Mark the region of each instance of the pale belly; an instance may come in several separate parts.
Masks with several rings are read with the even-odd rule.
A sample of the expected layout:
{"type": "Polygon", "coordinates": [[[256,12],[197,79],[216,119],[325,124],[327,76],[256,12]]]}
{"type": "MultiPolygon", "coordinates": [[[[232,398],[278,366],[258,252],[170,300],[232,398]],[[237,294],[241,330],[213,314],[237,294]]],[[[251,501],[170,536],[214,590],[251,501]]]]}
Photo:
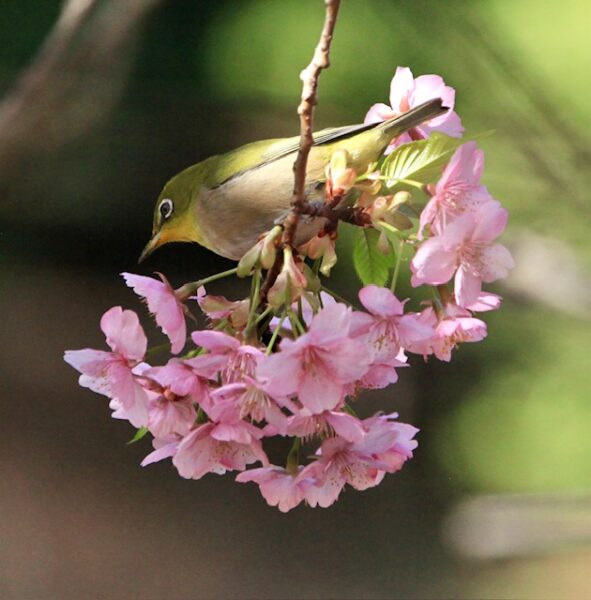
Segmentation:
{"type": "MultiPolygon", "coordinates": [[[[212,190],[203,190],[195,206],[196,214],[205,246],[227,258],[238,260],[257,242],[261,235],[283,220],[290,210],[293,186],[293,156],[290,155],[231,180],[219,187],[212,190]]],[[[297,229],[296,240],[297,245],[303,243],[315,235],[323,227],[324,219],[311,219],[307,217],[302,219],[297,229]]],[[[307,185],[307,196],[310,200],[322,198],[322,186],[307,185]]],[[[321,178],[321,173],[309,172],[309,179],[313,182],[321,178]]]]}

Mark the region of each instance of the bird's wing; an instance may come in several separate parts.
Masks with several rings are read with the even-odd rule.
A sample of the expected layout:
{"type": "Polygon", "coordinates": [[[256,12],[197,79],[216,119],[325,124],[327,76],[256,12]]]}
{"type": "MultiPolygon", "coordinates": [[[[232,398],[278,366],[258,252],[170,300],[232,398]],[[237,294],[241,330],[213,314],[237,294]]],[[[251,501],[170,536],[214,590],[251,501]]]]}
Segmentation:
{"type": "MultiPolygon", "coordinates": [[[[376,123],[370,124],[360,124],[329,128],[317,132],[313,135],[314,143],[316,146],[332,142],[375,127],[376,123]]],[[[300,141],[300,136],[289,138],[279,139],[274,143],[261,155],[262,159],[262,163],[268,163],[283,157],[298,150],[300,141]]]]}
{"type": "MultiPolygon", "coordinates": [[[[207,160],[213,161],[208,165],[208,175],[211,180],[204,183],[209,187],[218,187],[250,170],[260,168],[284,157],[294,153],[299,149],[300,137],[296,136],[291,138],[282,138],[253,142],[225,154],[207,160]]],[[[314,134],[314,145],[319,145],[345,138],[356,133],[376,126],[376,124],[365,125],[361,124],[325,129],[314,134]]]]}

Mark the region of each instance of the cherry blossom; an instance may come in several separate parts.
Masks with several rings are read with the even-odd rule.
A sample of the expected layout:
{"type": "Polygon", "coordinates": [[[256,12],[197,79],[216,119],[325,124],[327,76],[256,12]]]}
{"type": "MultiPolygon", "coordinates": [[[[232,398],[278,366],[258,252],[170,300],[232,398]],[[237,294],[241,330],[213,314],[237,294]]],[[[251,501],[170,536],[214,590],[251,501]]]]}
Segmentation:
{"type": "Polygon", "coordinates": [[[79,384],[115,400],[114,410],[122,409],[118,418],[126,418],[136,427],[144,426],[147,422],[148,408],[148,395],[137,379],[134,368],[140,364],[146,352],[147,340],[136,313],[117,306],[107,311],[101,319],[100,326],[112,351],[110,352],[89,349],[65,351],[64,360],[82,374],[79,379],[79,384]]]}
{"type": "Polygon", "coordinates": [[[441,234],[428,239],[421,245],[411,263],[412,275],[411,283],[415,287],[426,283],[435,285],[447,283],[455,275],[455,294],[458,304],[465,307],[477,301],[481,291],[482,281],[489,283],[506,276],[515,263],[506,247],[492,241],[504,231],[507,220],[507,212],[497,201],[490,201],[480,206],[476,213],[466,213],[449,224],[441,234]]]}
{"type": "Polygon", "coordinates": [[[413,140],[427,138],[434,131],[438,131],[453,137],[461,137],[464,130],[459,117],[453,110],[455,101],[455,89],[445,85],[444,79],[437,75],[424,75],[414,78],[410,69],[406,67],[398,67],[390,85],[390,105],[379,103],[372,106],[365,117],[364,123],[377,123],[400,115],[430,99],[441,98],[444,106],[450,109],[445,113],[398,137],[390,146],[390,151],[396,146],[413,140]]]}
{"type": "Polygon", "coordinates": [[[418,443],[413,439],[418,430],[412,426],[394,421],[398,414],[394,413],[390,415],[377,415],[363,421],[365,435],[357,442],[350,442],[338,436],[325,439],[318,451],[318,459],[304,468],[300,476],[314,480],[315,484],[306,489],[305,497],[310,506],[328,507],[335,502],[344,486],[348,484],[360,491],[379,484],[386,472],[392,473],[401,469],[405,461],[410,458],[418,443]]]}
{"type": "MultiPolygon", "coordinates": [[[[252,376],[256,367],[257,359],[263,353],[258,349],[252,346],[242,344],[238,339],[220,331],[201,330],[193,332],[191,336],[194,343],[209,351],[209,358],[204,360],[213,360],[219,367],[220,374],[225,383],[240,381],[243,375],[252,376]]],[[[196,357],[193,361],[200,358],[203,362],[204,357],[196,357]]]]}
{"type": "Polygon", "coordinates": [[[419,234],[422,238],[425,227],[430,224],[433,233],[441,233],[448,222],[467,212],[476,212],[482,204],[493,200],[485,186],[480,183],[484,165],[484,152],[478,149],[475,142],[468,142],[458,148],[445,168],[435,187],[434,195],[421,213],[419,234]]]}
{"type": "Polygon", "coordinates": [[[487,334],[487,328],[485,323],[479,319],[472,317],[470,312],[455,305],[448,304],[445,308],[445,315],[440,319],[432,307],[425,308],[417,317],[419,321],[433,327],[435,332],[430,339],[416,341],[408,345],[407,351],[426,356],[433,354],[440,360],[448,362],[451,360],[452,352],[460,343],[481,341],[487,334]]]}
{"type": "Polygon", "coordinates": [[[280,346],[280,352],[266,357],[260,363],[256,372],[257,379],[265,382],[265,389],[272,395],[297,395],[301,403],[313,413],[318,413],[335,408],[342,402],[346,385],[360,379],[367,371],[370,359],[369,352],[364,344],[349,337],[352,315],[350,309],[340,303],[320,310],[312,320],[309,331],[295,340],[283,339],[280,346]]]}
{"type": "Polygon", "coordinates": [[[253,481],[258,484],[262,495],[270,506],[276,506],[282,512],[288,512],[299,504],[304,498],[306,490],[312,485],[312,481],[302,476],[303,467],[299,466],[293,473],[281,467],[271,465],[266,467],[251,469],[238,474],[235,481],[243,483],[253,481]]]}
{"type": "Polygon", "coordinates": [[[371,355],[370,367],[368,371],[360,381],[360,386],[368,388],[382,388],[397,381],[397,374],[395,368],[406,366],[406,359],[402,349],[411,343],[426,339],[430,339],[433,335],[433,328],[419,321],[415,315],[410,314],[404,315],[404,302],[400,302],[390,290],[373,285],[367,285],[359,293],[359,298],[363,306],[367,309],[368,313],[358,312],[354,313],[353,335],[362,341],[370,349],[371,355]]]}
{"type": "Polygon", "coordinates": [[[325,411],[319,414],[313,414],[310,410],[303,408],[288,418],[287,433],[293,437],[307,438],[318,437],[323,438],[336,434],[351,442],[357,441],[362,438],[365,433],[363,425],[359,419],[351,415],[341,411],[325,411]]]}
{"type": "Polygon", "coordinates": [[[198,426],[182,439],[177,447],[172,460],[180,475],[185,478],[199,479],[209,472],[220,474],[233,470],[244,470],[246,465],[259,461],[265,466],[269,463],[259,440],[260,432],[253,426],[243,421],[241,425],[231,426],[224,424],[208,423],[198,426]]]}
{"type": "Polygon", "coordinates": [[[274,435],[285,435],[287,430],[287,416],[280,410],[284,406],[293,407],[293,403],[286,398],[282,399],[278,402],[265,391],[262,385],[253,378],[245,375],[241,381],[227,384],[219,388],[212,393],[212,397],[217,408],[224,403],[235,408],[240,419],[249,418],[257,422],[266,422],[270,426],[266,431],[273,431],[274,435]]]}

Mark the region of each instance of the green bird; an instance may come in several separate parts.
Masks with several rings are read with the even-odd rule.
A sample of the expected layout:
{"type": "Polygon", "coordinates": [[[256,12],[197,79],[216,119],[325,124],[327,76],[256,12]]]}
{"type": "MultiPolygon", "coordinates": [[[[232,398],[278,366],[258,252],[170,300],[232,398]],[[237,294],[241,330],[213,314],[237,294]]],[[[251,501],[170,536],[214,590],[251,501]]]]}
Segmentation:
{"type": "MultiPolygon", "coordinates": [[[[152,236],[139,258],[140,263],[157,248],[169,242],[195,242],[226,258],[238,260],[257,242],[261,234],[269,230],[287,215],[291,205],[293,186],[293,165],[301,138],[297,137],[265,140],[247,144],[225,154],[214,156],[185,169],[166,183],[155,205],[152,236]]],[[[335,150],[346,149],[351,159],[350,167],[361,173],[380,157],[392,139],[439,115],[447,110],[440,99],[433,99],[401,115],[381,123],[353,125],[323,130],[314,135],[314,142],[308,158],[305,189],[307,200],[322,199],[325,179],[325,168],[335,150]]],[[[296,244],[303,243],[315,235],[323,225],[324,218],[304,219],[298,226],[296,244]]]]}

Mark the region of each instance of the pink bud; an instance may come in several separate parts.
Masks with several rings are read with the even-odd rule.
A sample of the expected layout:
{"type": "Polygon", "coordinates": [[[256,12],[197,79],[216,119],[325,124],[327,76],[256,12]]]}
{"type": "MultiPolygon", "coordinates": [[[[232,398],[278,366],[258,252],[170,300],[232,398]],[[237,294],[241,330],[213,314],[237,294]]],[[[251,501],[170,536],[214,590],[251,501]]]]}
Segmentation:
{"type": "Polygon", "coordinates": [[[275,282],[268,293],[268,300],[270,305],[277,308],[285,304],[289,305],[300,297],[302,292],[306,287],[307,281],[302,271],[294,260],[291,248],[287,247],[284,250],[284,263],[282,269],[275,282]]]}

